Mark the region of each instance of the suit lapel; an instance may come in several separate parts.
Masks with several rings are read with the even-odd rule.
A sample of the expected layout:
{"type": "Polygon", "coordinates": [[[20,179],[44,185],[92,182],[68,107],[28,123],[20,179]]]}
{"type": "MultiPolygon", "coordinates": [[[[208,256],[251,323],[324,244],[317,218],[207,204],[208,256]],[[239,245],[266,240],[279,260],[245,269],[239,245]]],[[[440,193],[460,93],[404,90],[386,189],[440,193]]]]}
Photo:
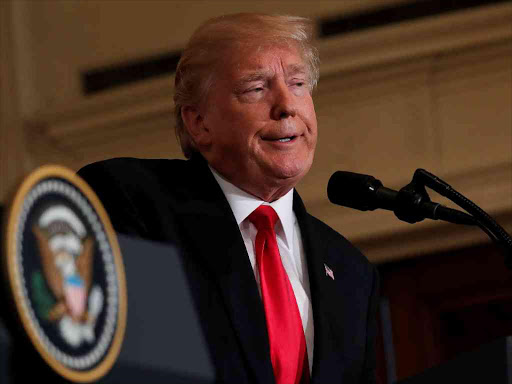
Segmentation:
{"type": "Polygon", "coordinates": [[[274,383],[274,378],[269,353],[269,346],[264,311],[254,275],[244,243],[237,224],[229,205],[216,181],[205,164],[196,164],[196,172],[191,172],[201,185],[195,185],[190,188],[190,198],[178,208],[180,219],[185,233],[194,234],[201,234],[201,238],[193,236],[189,240],[187,246],[208,268],[219,289],[234,332],[245,355],[249,369],[257,383],[274,383]]]}
{"type": "Polygon", "coordinates": [[[314,349],[312,379],[312,383],[320,383],[329,382],[333,377],[337,377],[342,361],[338,345],[342,344],[336,331],[341,324],[332,324],[334,318],[340,320],[343,316],[343,306],[342,300],[336,291],[335,281],[327,276],[324,262],[329,246],[324,239],[316,232],[312,222],[313,218],[308,215],[298,193],[294,193],[294,211],[298,220],[307,261],[313,311],[314,327],[314,349]]]}

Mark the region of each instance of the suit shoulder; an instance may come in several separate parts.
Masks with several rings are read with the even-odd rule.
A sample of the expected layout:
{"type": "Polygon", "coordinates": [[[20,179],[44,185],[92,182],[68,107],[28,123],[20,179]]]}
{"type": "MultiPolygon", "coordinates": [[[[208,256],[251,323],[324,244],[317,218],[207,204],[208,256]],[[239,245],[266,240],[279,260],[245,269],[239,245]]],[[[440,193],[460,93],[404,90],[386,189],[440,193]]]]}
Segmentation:
{"type": "Polygon", "coordinates": [[[134,176],[140,177],[153,175],[165,172],[170,172],[179,171],[186,167],[186,161],[177,159],[170,160],[168,159],[142,159],[136,158],[124,157],[122,158],[113,158],[89,164],[81,168],[77,173],[85,179],[90,178],[103,177],[107,176],[111,179],[124,179],[133,180],[134,176]]]}
{"type": "Polygon", "coordinates": [[[187,161],[179,160],[120,158],[115,158],[90,164],[79,170],[78,175],[84,179],[95,192],[105,208],[110,217],[115,229],[120,232],[137,235],[155,240],[161,240],[160,232],[165,228],[172,227],[172,203],[180,182],[187,173],[187,161]],[[166,207],[165,211],[162,207],[166,207]]]}
{"type": "Polygon", "coordinates": [[[107,192],[110,195],[115,192],[119,194],[129,195],[136,199],[140,198],[149,197],[157,191],[165,191],[172,194],[191,175],[189,161],[177,159],[149,159],[127,158],[114,158],[90,164],[80,169],[77,173],[81,177],[99,194],[107,192]]]}

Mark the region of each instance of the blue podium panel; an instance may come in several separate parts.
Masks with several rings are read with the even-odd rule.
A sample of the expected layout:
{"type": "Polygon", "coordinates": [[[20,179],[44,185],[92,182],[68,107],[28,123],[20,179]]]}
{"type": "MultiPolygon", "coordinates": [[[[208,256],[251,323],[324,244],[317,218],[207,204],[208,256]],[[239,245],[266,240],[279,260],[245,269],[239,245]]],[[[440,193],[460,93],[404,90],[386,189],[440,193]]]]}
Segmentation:
{"type": "Polygon", "coordinates": [[[104,383],[191,383],[210,383],[215,381],[215,372],[203,334],[199,317],[189,289],[189,285],[181,259],[177,249],[171,246],[118,235],[119,242],[124,260],[128,294],[128,313],[126,333],[121,351],[117,361],[110,373],[100,381],[104,383]]]}

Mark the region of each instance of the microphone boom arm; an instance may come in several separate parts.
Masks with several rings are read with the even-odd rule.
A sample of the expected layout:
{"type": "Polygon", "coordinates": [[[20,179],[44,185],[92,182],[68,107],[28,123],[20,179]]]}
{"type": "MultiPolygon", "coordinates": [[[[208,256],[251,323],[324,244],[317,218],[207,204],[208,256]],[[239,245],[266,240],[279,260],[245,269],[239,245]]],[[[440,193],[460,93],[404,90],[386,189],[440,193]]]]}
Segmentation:
{"type": "Polygon", "coordinates": [[[475,225],[477,225],[490,237],[492,241],[498,244],[502,249],[505,255],[505,263],[508,269],[512,269],[512,239],[502,226],[497,223],[494,219],[474,203],[451,187],[450,185],[438,177],[423,169],[417,169],[414,174],[413,179],[410,184],[400,190],[399,195],[404,189],[404,194],[416,191],[421,197],[427,196],[425,186],[426,186],[447,198],[468,212],[475,225]]]}

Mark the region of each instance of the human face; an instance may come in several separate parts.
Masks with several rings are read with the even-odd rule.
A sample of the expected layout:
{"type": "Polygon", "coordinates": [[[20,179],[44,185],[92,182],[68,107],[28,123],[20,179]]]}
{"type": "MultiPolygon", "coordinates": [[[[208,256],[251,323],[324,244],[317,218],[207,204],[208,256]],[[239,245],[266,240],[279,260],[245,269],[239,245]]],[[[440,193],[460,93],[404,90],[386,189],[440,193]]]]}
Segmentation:
{"type": "Polygon", "coordinates": [[[211,166],[232,183],[244,190],[266,201],[272,201],[284,195],[299,182],[311,167],[317,138],[317,121],[311,94],[309,74],[306,65],[297,50],[291,46],[274,46],[270,48],[231,50],[223,61],[218,74],[200,111],[203,133],[200,150],[211,166]]]}

